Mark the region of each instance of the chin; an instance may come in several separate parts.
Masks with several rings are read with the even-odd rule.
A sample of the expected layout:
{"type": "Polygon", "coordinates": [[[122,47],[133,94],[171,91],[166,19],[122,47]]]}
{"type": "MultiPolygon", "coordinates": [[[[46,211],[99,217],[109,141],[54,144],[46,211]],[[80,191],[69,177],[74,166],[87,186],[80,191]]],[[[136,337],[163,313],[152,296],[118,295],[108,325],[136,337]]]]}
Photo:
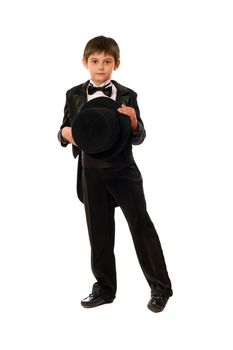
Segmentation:
{"type": "Polygon", "coordinates": [[[95,80],[100,81],[98,82],[103,82],[109,79],[110,79],[110,78],[103,75],[98,75],[95,80]]]}

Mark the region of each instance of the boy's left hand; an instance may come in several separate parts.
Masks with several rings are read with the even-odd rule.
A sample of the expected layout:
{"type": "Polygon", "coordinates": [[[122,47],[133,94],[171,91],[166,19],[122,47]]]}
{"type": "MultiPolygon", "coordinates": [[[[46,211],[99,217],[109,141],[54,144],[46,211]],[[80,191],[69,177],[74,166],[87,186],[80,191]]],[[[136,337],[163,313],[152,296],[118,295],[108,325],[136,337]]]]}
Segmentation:
{"type": "Polygon", "coordinates": [[[127,106],[123,104],[122,104],[120,108],[118,108],[118,111],[122,114],[126,115],[130,118],[131,122],[131,128],[134,130],[132,131],[137,131],[138,125],[137,117],[134,108],[127,106]]]}

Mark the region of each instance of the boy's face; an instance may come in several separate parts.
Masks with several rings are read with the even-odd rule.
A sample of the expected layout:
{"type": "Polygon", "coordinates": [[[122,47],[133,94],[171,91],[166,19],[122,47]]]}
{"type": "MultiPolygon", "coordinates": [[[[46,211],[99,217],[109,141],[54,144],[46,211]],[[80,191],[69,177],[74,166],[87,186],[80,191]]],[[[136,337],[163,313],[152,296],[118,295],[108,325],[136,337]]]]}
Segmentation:
{"type": "Polygon", "coordinates": [[[97,53],[91,54],[88,58],[88,60],[83,59],[83,63],[85,67],[89,70],[91,77],[92,80],[98,85],[100,85],[107,80],[111,78],[113,70],[115,70],[119,67],[120,61],[119,59],[117,63],[115,63],[114,57],[110,55],[103,52],[99,53],[97,53]]]}

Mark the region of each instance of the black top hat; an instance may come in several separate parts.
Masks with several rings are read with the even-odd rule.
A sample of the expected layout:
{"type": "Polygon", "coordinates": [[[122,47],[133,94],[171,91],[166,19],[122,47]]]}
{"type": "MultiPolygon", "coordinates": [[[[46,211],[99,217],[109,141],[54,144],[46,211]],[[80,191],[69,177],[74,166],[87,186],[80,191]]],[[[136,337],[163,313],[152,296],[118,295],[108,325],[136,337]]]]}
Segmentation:
{"type": "Polygon", "coordinates": [[[98,97],[87,102],[76,117],[72,125],[72,135],[75,142],[81,150],[93,157],[99,159],[103,159],[107,160],[116,157],[125,147],[129,139],[131,132],[131,125],[130,118],[122,114],[117,111],[117,103],[112,99],[105,97],[98,97]]]}

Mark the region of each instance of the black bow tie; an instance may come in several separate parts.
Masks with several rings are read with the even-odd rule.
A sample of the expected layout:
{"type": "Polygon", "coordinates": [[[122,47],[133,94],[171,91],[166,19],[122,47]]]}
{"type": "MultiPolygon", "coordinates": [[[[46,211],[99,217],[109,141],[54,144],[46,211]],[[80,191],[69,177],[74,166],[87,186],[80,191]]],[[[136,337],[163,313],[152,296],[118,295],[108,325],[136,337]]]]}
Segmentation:
{"type": "Polygon", "coordinates": [[[111,97],[112,93],[112,86],[109,86],[109,84],[102,87],[94,87],[94,86],[90,84],[88,87],[88,94],[91,95],[98,91],[102,91],[106,96],[111,97]]]}

